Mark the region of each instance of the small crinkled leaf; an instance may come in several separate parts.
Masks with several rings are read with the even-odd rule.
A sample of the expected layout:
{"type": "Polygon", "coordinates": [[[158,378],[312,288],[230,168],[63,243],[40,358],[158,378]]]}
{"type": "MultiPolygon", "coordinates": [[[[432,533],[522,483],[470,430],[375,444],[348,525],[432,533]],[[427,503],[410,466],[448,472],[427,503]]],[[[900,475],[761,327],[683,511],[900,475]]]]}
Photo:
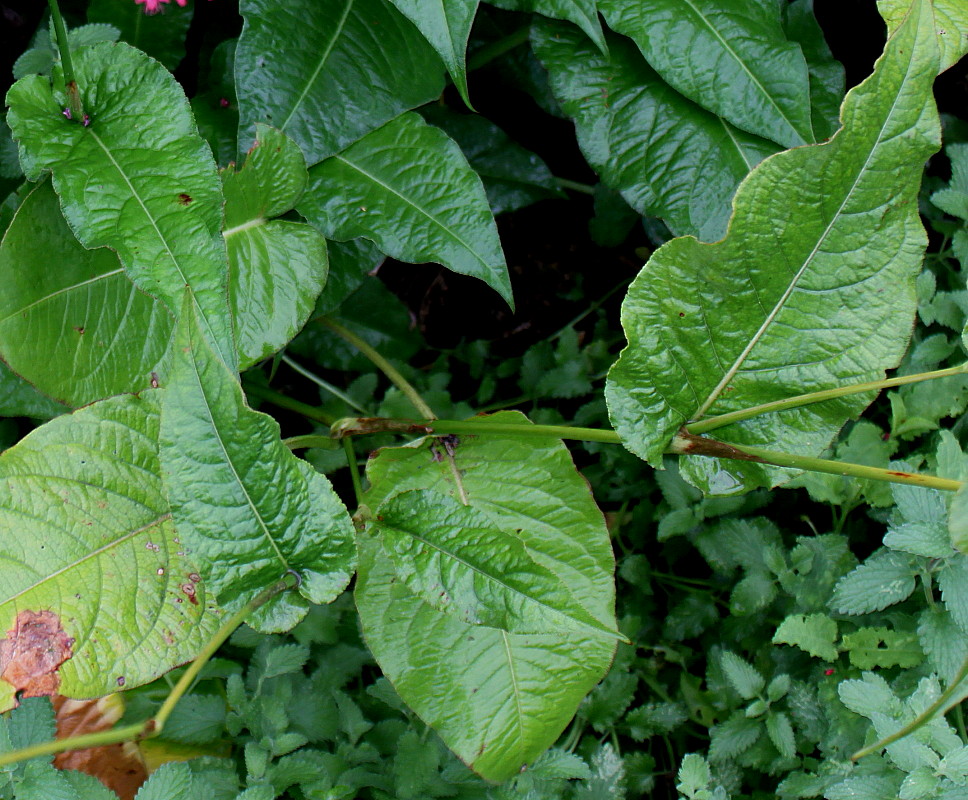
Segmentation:
{"type": "Polygon", "coordinates": [[[386,0],[243,0],[239,9],[245,21],[235,58],[240,119],[239,148],[249,147],[255,122],[264,122],[282,130],[297,142],[310,166],[334,154],[406,111],[436,98],[444,88],[444,68],[437,55],[415,26],[386,0]]]}
{"type": "Polygon", "coordinates": [[[124,272],[115,252],[105,247],[87,251],[77,241],[65,221],[50,182],[45,180],[24,199],[0,246],[0,282],[6,288],[0,296],[0,353],[7,364],[45,394],[74,408],[111,395],[150,388],[153,374],[160,372],[173,332],[173,317],[162,303],[140,291],[124,272]]]}
{"type": "Polygon", "coordinates": [[[608,53],[608,47],[599,18],[598,9],[596,0],[489,0],[489,4],[506,9],[539,14],[548,18],[568,21],[579,27],[595,44],[601,52],[608,53]]]}
{"type": "Polygon", "coordinates": [[[837,582],[829,606],[838,613],[857,615],[884,609],[907,598],[915,588],[915,571],[912,567],[910,558],[906,555],[881,548],[837,582]]]}
{"type": "Polygon", "coordinates": [[[599,8],[612,29],[633,39],[651,66],[677,91],[747,132],[792,148],[814,140],[811,119],[809,76],[804,55],[798,45],[787,40],[782,28],[778,4],[737,0],[654,0],[636,4],[621,0],[598,0],[599,8]]]}
{"type": "Polygon", "coordinates": [[[458,145],[442,131],[425,123],[417,114],[408,112],[310,170],[310,185],[297,210],[328,238],[344,241],[360,237],[373,240],[382,251],[397,259],[411,263],[437,262],[456,272],[482,279],[511,304],[511,287],[503,251],[481,180],[468,164],[458,145]]]}
{"type": "Polygon", "coordinates": [[[865,775],[865,776],[848,778],[827,788],[824,794],[825,800],[885,800],[885,798],[894,798],[898,796],[898,780],[878,775],[865,775]]]}
{"type": "Polygon", "coordinates": [[[729,682],[738,693],[745,699],[750,700],[757,696],[763,689],[765,685],[765,680],[761,673],[743,659],[730,651],[724,651],[721,656],[721,666],[729,682]]]}
{"type": "MultiPolygon", "coordinates": [[[[751,173],[737,192],[728,237],[710,246],[688,237],[674,240],[657,250],[632,284],[623,305],[622,320],[629,343],[610,373],[605,390],[611,419],[629,450],[657,466],[681,426],[686,422],[848,382],[878,379],[899,361],[907,346],[916,309],[914,283],[927,240],[916,211],[923,162],[938,147],[939,125],[931,91],[937,57],[928,2],[915,0],[910,15],[890,40],[871,77],[850,92],[842,108],[843,128],[826,144],[796,148],[765,160],[751,173]]],[[[856,416],[874,397],[866,394],[749,419],[723,429],[724,440],[807,455],[820,455],[849,417],[856,416]]],[[[790,473],[764,465],[692,458],[682,465],[683,473],[704,490],[723,494],[783,481],[790,473]]]]}
{"type": "MultiPolygon", "coordinates": [[[[934,21],[938,44],[941,52],[939,72],[946,70],[958,62],[968,51],[968,8],[962,0],[933,0],[934,21]]],[[[903,0],[878,0],[878,10],[885,19],[890,35],[902,23],[909,5],[903,0]]]]}
{"type": "Polygon", "coordinates": [[[952,618],[964,633],[968,633],[968,556],[961,554],[952,557],[937,574],[938,583],[945,606],[952,618]]]}
{"type": "Polygon", "coordinates": [[[875,673],[868,672],[863,675],[863,680],[854,679],[842,681],[838,684],[837,691],[841,701],[849,710],[871,719],[875,714],[879,714],[896,717],[901,715],[903,708],[901,702],[890,688],[885,680],[875,673]]]}
{"type": "Polygon", "coordinates": [[[842,636],[842,648],[848,652],[851,664],[861,669],[886,668],[897,666],[907,669],[919,665],[924,659],[924,654],[920,647],[915,632],[895,631],[885,627],[866,627],[842,636]]]}
{"type": "Polygon", "coordinates": [[[837,622],[823,614],[816,613],[807,615],[795,614],[787,616],[777,629],[772,639],[774,644],[786,644],[795,646],[815,657],[831,662],[838,658],[838,651],[835,645],[838,634],[837,622]]]}
{"type": "Polygon", "coordinates": [[[44,78],[32,75],[17,82],[7,93],[8,121],[19,144],[24,173],[33,180],[50,169],[66,220],[85,248],[109,247],[116,250],[128,277],[143,291],[163,301],[173,313],[179,311],[185,286],[191,287],[193,300],[207,337],[231,369],[236,364],[233,329],[227,302],[227,256],[222,235],[222,191],[210,149],[197,132],[187,99],[174,77],[161,64],[124,43],[96,45],[79,51],[74,58],[75,71],[90,124],[65,119],[66,98],[44,78]]]}
{"type": "Polygon", "coordinates": [[[731,759],[749,750],[757,741],[763,732],[763,724],[761,720],[747,718],[742,712],[738,711],[721,723],[713,726],[709,731],[710,738],[709,755],[710,761],[719,762],[731,759]]]}
{"type": "Polygon", "coordinates": [[[143,785],[134,800],[194,800],[193,785],[193,776],[187,764],[183,763],[167,763],[160,766],[143,785]]]}
{"type": "Polygon", "coordinates": [[[921,647],[928,659],[930,666],[947,684],[951,682],[968,656],[968,639],[949,613],[938,605],[936,608],[923,611],[919,617],[917,630],[921,647]]]}
{"type": "Polygon", "coordinates": [[[758,162],[778,149],[777,145],[741,131],[676,92],[661,79],[628,40],[610,36],[608,57],[603,55],[573,27],[557,23],[535,24],[532,34],[535,53],[549,71],[552,89],[563,110],[575,121],[579,144],[588,162],[611,188],[619,191],[632,208],[641,214],[661,217],[677,235],[692,234],[705,241],[714,241],[724,236],[731,209],[731,199],[739,183],[758,162]]]}
{"type": "Polygon", "coordinates": [[[187,5],[172,3],[162,6],[162,14],[147,15],[143,5],[115,0],[91,0],[87,10],[87,20],[92,23],[107,23],[119,31],[121,39],[159,61],[170,70],[174,70],[185,56],[185,39],[193,17],[193,0],[189,0],[187,5]]]}
{"type": "Polygon", "coordinates": [[[962,554],[968,555],[968,484],[957,491],[951,501],[948,522],[948,529],[951,545],[962,554]]]}
{"type": "Polygon", "coordinates": [[[18,683],[77,697],[99,696],[145,682],[194,657],[218,626],[218,613],[205,582],[197,583],[195,560],[176,535],[162,487],[157,449],[158,397],[150,391],[139,397],[127,395],[102,401],[40,427],[0,456],[0,564],[0,646],[1,654],[0,707],[9,709],[18,683]],[[31,631],[50,648],[60,641],[65,647],[40,670],[42,652],[29,648],[31,631]]]}
{"type": "Polygon", "coordinates": [[[394,564],[396,573],[416,596],[436,610],[454,614],[465,623],[482,625],[520,634],[554,633],[565,627],[584,627],[618,637],[617,632],[602,625],[577,602],[557,575],[531,558],[523,542],[512,532],[505,531],[483,512],[437,491],[424,489],[403,492],[392,496],[376,510],[370,529],[377,534],[394,564]]]}
{"type": "Polygon", "coordinates": [[[230,266],[229,299],[234,317],[241,370],[279,350],[302,328],[313,309],[327,276],[326,240],[311,226],[293,221],[274,219],[292,209],[304,191],[308,177],[302,153],[294,142],[279,130],[258,123],[256,139],[240,171],[230,166],[221,173],[225,200],[225,229],[223,233],[227,246],[230,266]]]}
{"type": "Polygon", "coordinates": [[[199,330],[187,298],[177,333],[172,378],[164,393],[159,444],[164,481],[178,535],[197,553],[209,586],[228,610],[235,610],[292,571],[299,577],[298,591],[280,594],[257,611],[251,625],[266,632],[291,628],[308,611],[308,603],[328,603],[348,585],[356,561],[353,529],[346,511],[326,478],[293,455],[281,441],[276,420],[248,408],[236,377],[217,359],[199,330]]]}
{"type": "Polygon", "coordinates": [[[783,758],[794,758],[796,754],[796,747],[793,727],[787,714],[782,711],[768,714],[766,720],[766,727],[769,738],[783,758]]]}
{"type": "MultiPolygon", "coordinates": [[[[439,733],[448,746],[479,773],[491,780],[507,779],[551,745],[570,720],[583,696],[603,677],[614,654],[615,640],[577,628],[553,634],[523,635],[462,623],[457,617],[433,609],[411,593],[394,574],[393,565],[374,539],[363,537],[356,600],[368,646],[402,699],[439,733]]],[[[579,603],[604,626],[614,627],[614,563],[603,518],[562,442],[494,435],[461,438],[453,447],[455,467],[470,505],[490,518],[496,526],[519,537],[534,560],[558,576],[579,603]]],[[[460,495],[444,446],[425,439],[408,447],[382,449],[367,465],[371,488],[364,499],[370,508],[377,508],[388,496],[413,489],[433,489],[456,498],[460,495]]],[[[493,423],[526,421],[518,412],[503,412],[485,418],[493,423]]]]}

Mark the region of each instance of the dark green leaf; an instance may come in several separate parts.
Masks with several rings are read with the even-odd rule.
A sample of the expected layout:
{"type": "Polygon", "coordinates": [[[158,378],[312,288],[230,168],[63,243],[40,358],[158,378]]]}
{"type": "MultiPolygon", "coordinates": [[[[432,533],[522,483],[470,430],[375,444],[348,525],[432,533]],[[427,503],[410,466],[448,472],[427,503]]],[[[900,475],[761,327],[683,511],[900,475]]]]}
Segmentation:
{"type": "Polygon", "coordinates": [[[575,24],[590,38],[603,53],[607,53],[608,48],[599,18],[596,0],[489,0],[490,4],[502,8],[539,14],[549,18],[565,20],[575,24]]]}
{"type": "Polygon", "coordinates": [[[143,5],[115,0],[92,0],[88,6],[87,17],[89,22],[108,23],[121,31],[120,38],[129,44],[147,53],[173,71],[185,55],[185,38],[194,13],[193,6],[194,0],[189,0],[185,7],[173,3],[163,6],[163,14],[147,15],[143,5]]]}

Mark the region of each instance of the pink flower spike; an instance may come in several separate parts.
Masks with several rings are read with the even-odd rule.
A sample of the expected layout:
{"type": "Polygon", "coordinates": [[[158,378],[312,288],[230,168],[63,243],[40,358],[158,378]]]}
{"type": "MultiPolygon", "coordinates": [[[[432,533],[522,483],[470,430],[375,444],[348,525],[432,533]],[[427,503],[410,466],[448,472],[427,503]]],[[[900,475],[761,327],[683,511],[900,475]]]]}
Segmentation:
{"type": "MultiPolygon", "coordinates": [[[[135,0],[135,4],[143,4],[145,7],[145,13],[150,15],[158,13],[161,9],[162,4],[166,4],[170,2],[170,0],[135,0]]],[[[181,7],[185,7],[188,0],[174,0],[181,7]]]]}

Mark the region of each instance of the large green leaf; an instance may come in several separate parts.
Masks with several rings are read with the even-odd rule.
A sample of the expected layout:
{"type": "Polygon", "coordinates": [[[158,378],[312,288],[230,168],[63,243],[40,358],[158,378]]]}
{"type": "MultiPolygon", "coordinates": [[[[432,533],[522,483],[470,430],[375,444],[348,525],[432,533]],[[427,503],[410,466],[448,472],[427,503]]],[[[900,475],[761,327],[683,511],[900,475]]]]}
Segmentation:
{"type": "Polygon", "coordinates": [[[189,286],[206,334],[230,368],[235,366],[234,336],[227,301],[227,256],[222,235],[222,193],[211,151],[198,134],[185,96],[174,77],[159,63],[124,43],[95,45],[78,51],[73,62],[90,124],[65,119],[66,98],[44,78],[32,75],[17,82],[7,94],[8,121],[18,143],[25,174],[33,180],[49,169],[66,218],[80,242],[87,248],[109,247],[117,251],[126,273],[139,288],[166,303],[171,311],[178,311],[185,286],[189,286]]]}
{"type": "Polygon", "coordinates": [[[147,15],[143,5],[115,0],[91,0],[87,12],[87,20],[92,23],[109,23],[121,31],[121,39],[158,60],[168,68],[174,70],[185,56],[185,38],[194,13],[194,0],[188,0],[187,5],[171,3],[162,7],[162,14],[147,15]]]}
{"type": "Polygon", "coordinates": [[[194,558],[176,536],[161,484],[157,451],[158,405],[155,391],[138,397],[128,395],[106,400],[41,426],[0,457],[0,641],[0,708],[10,708],[17,685],[30,684],[29,694],[54,690],[69,696],[97,696],[142,683],[195,656],[218,625],[218,613],[205,581],[199,581],[194,558]]]}
{"type": "Polygon", "coordinates": [[[160,457],[172,515],[180,537],[197,553],[210,586],[226,609],[233,611],[290,572],[299,576],[298,593],[279,594],[259,610],[251,623],[263,631],[288,630],[300,620],[311,603],[325,603],[334,599],[348,584],[356,564],[354,535],[348,514],[325,477],[294,456],[281,441],[276,420],[248,408],[236,377],[214,356],[188,308],[179,321],[171,383],[164,392],[160,433],[160,457]]]}
{"type": "Polygon", "coordinates": [[[489,0],[490,4],[505,9],[536,13],[549,18],[569,21],[577,26],[590,38],[603,53],[607,53],[607,45],[599,18],[599,14],[596,0],[489,0]]]}
{"type": "Polygon", "coordinates": [[[336,153],[403,112],[436,98],[444,88],[443,64],[415,26],[386,0],[242,0],[241,10],[245,23],[236,54],[236,75],[240,117],[239,147],[249,147],[254,123],[262,121],[287,133],[298,143],[310,165],[336,153]]]}
{"type": "Polygon", "coordinates": [[[0,361],[0,417],[13,417],[20,416],[47,419],[57,416],[70,409],[50,399],[36,390],[33,386],[11,370],[4,362],[0,361]]]}
{"type": "Polygon", "coordinates": [[[662,217],[677,235],[691,234],[710,242],[723,236],[731,210],[730,201],[739,183],[758,162],[778,149],[773,143],[745,133],[675,92],[654,72],[628,40],[610,36],[608,56],[603,56],[579,31],[562,23],[536,24],[531,35],[536,54],[549,71],[553,92],[566,113],[575,120],[579,144],[589,164],[641,214],[662,217]]]}
{"type": "Polygon", "coordinates": [[[399,117],[338,154],[310,169],[310,186],[298,205],[298,210],[328,238],[344,241],[360,237],[374,241],[382,251],[397,259],[411,263],[438,262],[456,272],[481,278],[511,304],[511,286],[496,226],[479,176],[471,169],[456,143],[440,130],[425,123],[418,114],[410,113],[399,117]]]}
{"type": "MultiPolygon", "coordinates": [[[[605,390],[611,418],[628,448],[657,466],[674,435],[684,422],[847,382],[877,379],[898,362],[907,345],[916,308],[914,285],[927,239],[917,214],[917,196],[923,162],[939,145],[939,122],[930,92],[938,61],[929,3],[916,0],[907,19],[889,42],[871,77],[848,94],[842,112],[843,127],[828,144],[793,149],[764,161],[743,184],[735,199],[729,234],[723,242],[707,246],[689,238],[675,239],[656,251],[631,286],[621,314],[629,344],[610,373],[605,390]]],[[[821,453],[841,426],[871,401],[869,394],[758,417],[722,430],[726,440],[812,455],[821,453]]],[[[693,480],[705,488],[721,491],[782,480],[784,473],[751,463],[720,470],[714,462],[696,462],[688,468],[693,480]]]]}
{"type": "Polygon", "coordinates": [[[787,41],[780,22],[779,4],[771,2],[751,2],[747,0],[654,0],[635,4],[622,0],[599,0],[599,7],[610,27],[634,40],[651,66],[677,91],[745,131],[792,148],[813,140],[808,69],[802,52],[797,44],[787,41]]]}
{"type": "Polygon", "coordinates": [[[139,291],[126,276],[115,252],[106,248],[86,250],[77,242],[65,221],[50,182],[45,180],[23,201],[0,247],[0,282],[6,289],[0,296],[0,353],[6,363],[46,394],[70,406],[80,406],[111,395],[145,389],[151,385],[153,372],[159,372],[173,332],[173,319],[163,304],[139,291]]]}
{"type": "MultiPolygon", "coordinates": [[[[518,634],[466,622],[425,603],[403,584],[377,537],[363,534],[356,597],[366,640],[382,669],[402,697],[460,757],[486,778],[500,780],[510,777],[554,742],[573,714],[580,700],[608,669],[614,651],[615,639],[572,626],[551,634],[518,634]]],[[[406,447],[380,450],[367,466],[371,487],[364,502],[375,510],[391,497],[417,488],[450,495],[452,507],[463,492],[470,508],[496,528],[519,539],[532,559],[555,575],[583,608],[605,627],[614,629],[614,563],[603,518],[562,442],[489,435],[463,438],[455,444],[423,440],[406,447]],[[453,449],[453,465],[446,448],[453,449]]],[[[503,412],[486,418],[496,423],[527,421],[518,412],[503,412]]]]}
{"type": "MultiPolygon", "coordinates": [[[[968,7],[963,0],[934,0],[932,4],[934,15],[934,27],[940,52],[940,65],[937,72],[947,70],[968,53],[968,7]]],[[[885,19],[889,34],[893,34],[898,25],[904,20],[909,4],[903,0],[878,0],[878,10],[885,19]]]]}
{"type": "Polygon", "coordinates": [[[276,129],[258,124],[256,141],[240,171],[231,166],[222,173],[226,229],[222,232],[227,243],[231,269],[229,287],[230,302],[235,319],[241,370],[281,348],[302,328],[313,309],[327,276],[326,240],[314,228],[303,223],[274,219],[292,209],[305,188],[308,176],[301,151],[291,139],[276,129]]]}

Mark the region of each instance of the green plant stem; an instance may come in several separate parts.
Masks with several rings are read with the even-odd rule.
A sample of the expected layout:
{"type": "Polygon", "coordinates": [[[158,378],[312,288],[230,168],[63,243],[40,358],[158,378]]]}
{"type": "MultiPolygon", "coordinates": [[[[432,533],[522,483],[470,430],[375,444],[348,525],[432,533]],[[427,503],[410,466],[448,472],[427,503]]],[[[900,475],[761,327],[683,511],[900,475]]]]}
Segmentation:
{"type": "Polygon", "coordinates": [[[344,451],[346,455],[347,462],[357,506],[362,505],[363,499],[363,489],[355,452],[350,438],[344,438],[342,442],[344,451]]]}
{"type": "Polygon", "coordinates": [[[482,47],[469,58],[466,65],[467,72],[471,72],[484,66],[505,53],[527,42],[530,36],[530,26],[527,25],[496,41],[482,47]]]}
{"type": "Polygon", "coordinates": [[[595,195],[595,187],[589,184],[574,181],[565,178],[555,177],[555,183],[561,188],[589,195],[595,195]]]}
{"type": "Polygon", "coordinates": [[[957,695],[963,681],[968,675],[968,659],[966,659],[955,677],[934,703],[928,707],[912,721],[894,733],[854,753],[851,757],[851,761],[857,761],[866,756],[876,752],[910,734],[928,722],[938,714],[943,714],[962,701],[961,698],[954,699],[957,695]]]}
{"type": "Polygon", "coordinates": [[[161,733],[176,704],[192,684],[199,673],[218,649],[252,612],[277,594],[296,585],[296,575],[289,574],[257,596],[224,622],[176,683],[155,715],[144,722],[95,733],[44,742],[0,755],[0,767],[41,756],[46,756],[68,751],[87,749],[127,741],[153,738],[161,733]]]}
{"type": "Polygon", "coordinates": [[[312,434],[291,437],[284,439],[283,443],[291,450],[315,448],[328,449],[333,449],[335,442],[332,437],[324,435],[312,434]]]}
{"type": "Polygon", "coordinates": [[[271,403],[281,408],[293,411],[308,418],[326,425],[332,425],[336,419],[318,408],[301,402],[262,386],[253,383],[246,385],[245,391],[249,394],[271,403]]]}
{"type": "Polygon", "coordinates": [[[282,354],[281,360],[295,371],[344,402],[351,408],[362,414],[370,413],[367,410],[346,394],[330,383],[326,381],[300,365],[287,356],[282,354]]]}
{"type": "Polygon", "coordinates": [[[356,348],[380,370],[407,398],[421,416],[428,419],[434,419],[435,415],[431,409],[416,390],[392,364],[364,340],[350,330],[330,318],[323,317],[318,321],[356,348]]]}
{"type": "Polygon", "coordinates": [[[68,95],[68,102],[72,118],[80,123],[84,121],[84,111],[76,81],[66,27],[56,0],[47,0],[53,22],[64,75],[65,83],[68,95]]]}
{"type": "Polygon", "coordinates": [[[876,381],[854,384],[837,388],[804,394],[688,423],[684,426],[689,433],[697,435],[764,414],[771,413],[838,398],[871,391],[878,391],[882,389],[968,373],[968,362],[954,367],[876,381]]]}

